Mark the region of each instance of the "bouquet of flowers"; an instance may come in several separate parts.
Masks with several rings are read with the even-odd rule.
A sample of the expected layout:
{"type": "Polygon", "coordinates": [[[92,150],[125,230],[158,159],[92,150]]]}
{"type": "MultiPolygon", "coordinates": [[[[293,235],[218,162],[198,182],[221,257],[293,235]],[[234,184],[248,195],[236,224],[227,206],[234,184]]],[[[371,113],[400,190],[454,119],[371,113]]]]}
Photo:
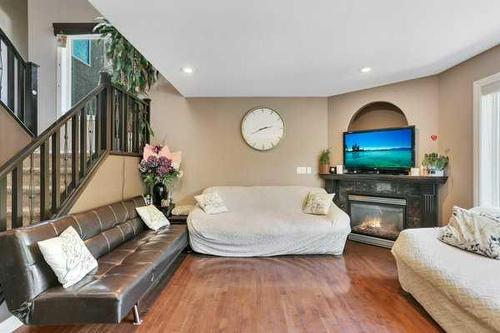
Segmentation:
{"type": "Polygon", "coordinates": [[[182,177],[182,172],[180,169],[181,153],[179,152],[171,153],[167,146],[163,146],[159,145],[153,146],[146,144],[144,151],[143,158],[139,164],[139,170],[144,183],[149,187],[151,187],[158,183],[169,184],[176,179],[182,177]]]}

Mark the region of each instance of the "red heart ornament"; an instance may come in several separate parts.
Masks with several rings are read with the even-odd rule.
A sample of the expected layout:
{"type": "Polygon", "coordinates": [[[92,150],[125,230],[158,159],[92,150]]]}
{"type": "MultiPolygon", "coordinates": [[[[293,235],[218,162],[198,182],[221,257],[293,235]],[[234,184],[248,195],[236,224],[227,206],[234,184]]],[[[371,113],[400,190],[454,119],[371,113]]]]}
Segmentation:
{"type": "Polygon", "coordinates": [[[436,141],[438,138],[438,136],[436,135],[431,135],[431,139],[434,141],[436,141]]]}

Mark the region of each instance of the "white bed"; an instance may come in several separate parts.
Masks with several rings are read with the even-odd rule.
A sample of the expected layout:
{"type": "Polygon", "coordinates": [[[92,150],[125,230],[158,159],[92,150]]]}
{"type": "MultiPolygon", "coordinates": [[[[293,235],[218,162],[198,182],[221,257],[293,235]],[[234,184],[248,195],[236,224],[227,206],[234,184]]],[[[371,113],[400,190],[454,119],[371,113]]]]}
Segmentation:
{"type": "Polygon", "coordinates": [[[500,261],[475,254],[453,247],[442,242],[437,239],[439,228],[432,229],[409,229],[401,232],[392,249],[397,262],[400,283],[403,289],[412,295],[445,330],[452,333],[471,332],[477,333],[488,332],[500,332],[500,261]]]}
{"type": "Polygon", "coordinates": [[[295,254],[325,254],[342,255],[347,236],[350,232],[350,221],[348,215],[332,203],[329,214],[324,216],[304,214],[302,208],[305,198],[310,191],[325,191],[321,188],[298,186],[251,186],[247,187],[235,186],[208,187],[204,192],[217,192],[223,200],[229,212],[214,215],[205,214],[201,208],[197,207],[189,214],[187,221],[191,247],[196,252],[220,256],[241,257],[286,255],[295,254]]]}

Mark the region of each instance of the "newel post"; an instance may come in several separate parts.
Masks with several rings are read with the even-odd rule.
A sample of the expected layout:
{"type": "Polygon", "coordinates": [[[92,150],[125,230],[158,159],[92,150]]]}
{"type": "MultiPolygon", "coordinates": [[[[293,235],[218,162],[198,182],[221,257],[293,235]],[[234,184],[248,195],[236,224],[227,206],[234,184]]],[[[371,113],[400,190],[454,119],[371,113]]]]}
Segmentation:
{"type": "Polygon", "coordinates": [[[25,101],[24,108],[24,120],[27,127],[31,130],[34,135],[37,135],[38,125],[38,70],[39,66],[31,61],[26,64],[26,73],[25,82],[24,97],[25,101]]]}

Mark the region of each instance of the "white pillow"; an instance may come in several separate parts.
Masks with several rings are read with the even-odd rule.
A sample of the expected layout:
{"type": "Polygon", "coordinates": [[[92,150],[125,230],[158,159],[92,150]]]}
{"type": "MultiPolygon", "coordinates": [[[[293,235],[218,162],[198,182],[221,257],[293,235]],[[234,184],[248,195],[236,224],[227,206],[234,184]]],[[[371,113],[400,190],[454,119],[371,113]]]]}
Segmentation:
{"type": "Polygon", "coordinates": [[[221,197],[215,192],[209,192],[194,197],[200,207],[202,208],[205,213],[210,214],[216,214],[221,213],[229,211],[228,210],[223,201],[221,197]]]}
{"type": "Polygon", "coordinates": [[[136,210],[139,215],[144,223],[151,229],[155,231],[159,230],[159,229],[164,227],[170,225],[170,224],[166,216],[157,208],[153,205],[147,205],[149,206],[137,207],[136,210]]]}
{"type": "Polygon", "coordinates": [[[454,207],[453,212],[448,225],[441,229],[438,239],[448,244],[462,249],[471,252],[475,253],[495,259],[500,259],[500,224],[495,219],[474,211],[469,211],[458,207],[454,207]]]}
{"type": "Polygon", "coordinates": [[[97,260],[92,255],[79,235],[73,227],[69,227],[57,237],[38,242],[38,245],[45,260],[51,268],[64,288],[68,288],[81,280],[90,272],[98,266],[97,260]]]}
{"type": "Polygon", "coordinates": [[[302,211],[307,214],[322,215],[328,215],[329,211],[331,205],[335,194],[330,194],[322,192],[310,192],[306,198],[306,202],[302,211]]]}

